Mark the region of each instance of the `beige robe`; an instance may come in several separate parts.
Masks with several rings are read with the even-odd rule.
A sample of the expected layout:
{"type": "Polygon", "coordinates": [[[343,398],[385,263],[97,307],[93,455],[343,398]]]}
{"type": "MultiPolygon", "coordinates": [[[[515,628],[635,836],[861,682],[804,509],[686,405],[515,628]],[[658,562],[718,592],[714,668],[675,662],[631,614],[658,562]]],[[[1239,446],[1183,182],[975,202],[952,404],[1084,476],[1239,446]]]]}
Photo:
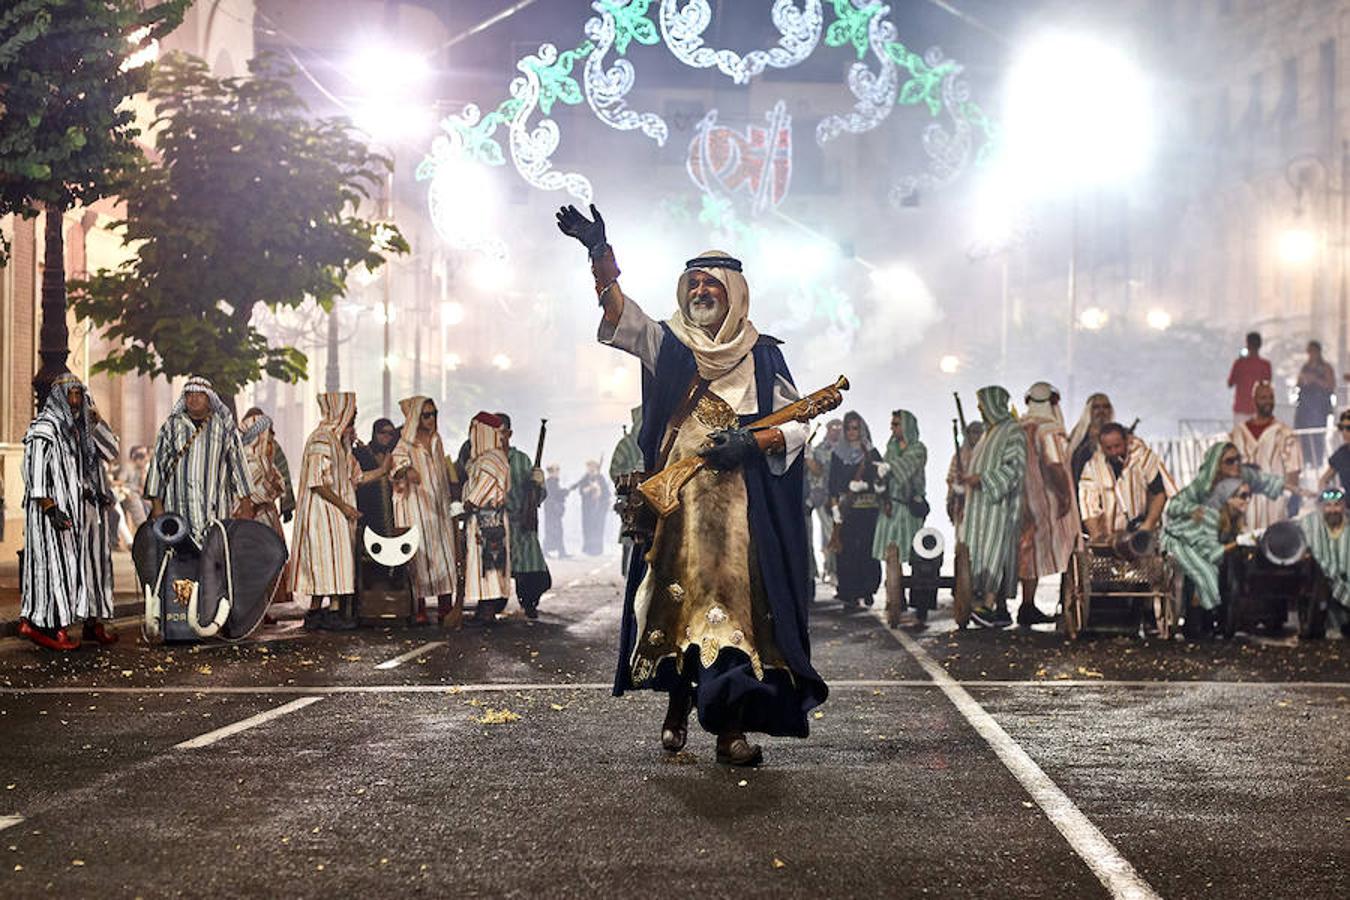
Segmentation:
{"type": "Polygon", "coordinates": [[[1027,469],[1023,483],[1024,497],[1023,524],[1019,545],[1019,578],[1028,580],[1061,573],[1066,569],[1081,532],[1081,525],[1076,504],[1070,494],[1067,513],[1060,516],[1057,501],[1046,476],[1047,470],[1056,469],[1062,471],[1067,484],[1072,485],[1068,439],[1062,424],[1049,419],[1028,417],[1020,423],[1027,435],[1027,469]]]}
{"type": "MultiPolygon", "coordinates": [[[[1276,419],[1263,431],[1259,440],[1254,438],[1245,421],[1233,429],[1231,439],[1241,455],[1243,463],[1257,466],[1262,472],[1288,478],[1291,473],[1297,477],[1302,467],[1301,446],[1291,427],[1276,419]]],[[[1274,499],[1254,492],[1246,516],[1248,527],[1258,531],[1287,518],[1287,504],[1284,496],[1274,499]]]]}
{"type": "Polygon", "coordinates": [[[1106,529],[1113,534],[1125,530],[1130,520],[1146,515],[1148,502],[1148,486],[1156,478],[1161,476],[1166,497],[1170,498],[1177,493],[1176,484],[1158,456],[1138,437],[1130,436],[1125,467],[1118,478],[1101,450],[1097,449],[1084,467],[1078,488],[1079,502],[1082,520],[1086,523],[1097,517],[1105,517],[1106,529]]]}
{"type": "Polygon", "coordinates": [[[350,393],[328,393],[318,395],[323,418],[306,443],[299,478],[290,587],[291,592],[312,596],[354,594],[356,590],[355,523],[347,519],[340,509],[319,495],[314,488],[327,485],[347,504],[355,507],[355,485],[361,474],[360,468],[342,434],[355,416],[356,404],[355,395],[350,393]]]}
{"type": "Polygon", "coordinates": [[[430,446],[417,442],[416,433],[421,411],[428,397],[412,397],[399,402],[406,419],[403,434],[392,452],[395,473],[411,468],[419,474],[420,482],[414,486],[406,477],[396,481],[393,497],[394,524],[401,528],[416,525],[420,532],[420,548],[409,563],[415,595],[421,598],[453,594],[455,589],[455,545],[449,484],[444,450],[439,434],[433,434],[430,446]]]}
{"type": "Polygon", "coordinates": [[[472,421],[470,427],[471,457],[468,464],[464,501],[476,507],[500,508],[505,529],[506,565],[500,568],[483,569],[482,536],[477,516],[469,515],[466,533],[465,604],[511,596],[510,563],[510,526],[504,511],[509,484],[509,463],[500,433],[482,422],[472,421]]]}

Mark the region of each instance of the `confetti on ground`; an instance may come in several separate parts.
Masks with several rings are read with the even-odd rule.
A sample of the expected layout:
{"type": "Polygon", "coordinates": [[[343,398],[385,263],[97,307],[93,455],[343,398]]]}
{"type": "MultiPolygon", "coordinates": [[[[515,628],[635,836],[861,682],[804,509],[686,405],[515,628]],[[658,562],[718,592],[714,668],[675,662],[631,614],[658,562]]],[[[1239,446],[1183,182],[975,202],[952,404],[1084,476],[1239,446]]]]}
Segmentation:
{"type": "Polygon", "coordinates": [[[781,869],[786,867],[786,863],[782,860],[780,858],[774,857],[772,863],[773,868],[777,869],[781,869]]]}
{"type": "Polygon", "coordinates": [[[507,708],[498,709],[489,707],[485,711],[482,716],[475,720],[480,724],[491,725],[504,724],[520,720],[521,716],[507,708]]]}

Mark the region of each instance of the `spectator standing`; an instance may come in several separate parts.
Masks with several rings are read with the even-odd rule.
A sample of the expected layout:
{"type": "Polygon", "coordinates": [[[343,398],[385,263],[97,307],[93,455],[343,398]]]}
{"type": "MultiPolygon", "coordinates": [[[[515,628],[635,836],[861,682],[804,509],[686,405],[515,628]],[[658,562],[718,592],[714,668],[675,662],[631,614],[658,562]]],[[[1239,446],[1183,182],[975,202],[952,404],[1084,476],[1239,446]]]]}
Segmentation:
{"type": "Polygon", "coordinates": [[[1258,383],[1272,381],[1272,371],[1269,361],[1261,357],[1259,352],[1262,344],[1261,335],[1257,332],[1251,332],[1246,335],[1246,347],[1242,353],[1234,362],[1230,370],[1227,385],[1234,389],[1233,412],[1234,428],[1239,427],[1248,419],[1257,414],[1252,391],[1258,383]]]}
{"type": "Polygon", "coordinates": [[[1332,366],[1324,360],[1320,341],[1310,341],[1307,346],[1307,360],[1300,370],[1297,383],[1299,390],[1294,422],[1295,429],[1299,431],[1304,461],[1320,469],[1326,457],[1326,439],[1325,430],[1328,416],[1333,412],[1333,395],[1336,388],[1335,372],[1332,366]]]}
{"type": "Polygon", "coordinates": [[[1337,429],[1342,443],[1328,458],[1326,467],[1319,480],[1319,488],[1325,489],[1330,486],[1339,486],[1343,490],[1350,490],[1346,485],[1350,485],[1350,409],[1344,409],[1338,417],[1337,429]]]}

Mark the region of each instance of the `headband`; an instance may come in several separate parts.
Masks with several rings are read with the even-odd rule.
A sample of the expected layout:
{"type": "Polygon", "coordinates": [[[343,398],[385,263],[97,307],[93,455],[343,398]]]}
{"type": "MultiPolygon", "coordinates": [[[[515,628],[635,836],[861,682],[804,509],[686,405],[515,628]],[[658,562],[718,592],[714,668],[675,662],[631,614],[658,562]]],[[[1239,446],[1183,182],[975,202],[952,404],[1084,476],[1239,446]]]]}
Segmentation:
{"type": "Polygon", "coordinates": [[[740,260],[727,256],[703,256],[686,261],[686,270],[699,269],[722,268],[737,272],[742,272],[742,264],[740,260]]]}

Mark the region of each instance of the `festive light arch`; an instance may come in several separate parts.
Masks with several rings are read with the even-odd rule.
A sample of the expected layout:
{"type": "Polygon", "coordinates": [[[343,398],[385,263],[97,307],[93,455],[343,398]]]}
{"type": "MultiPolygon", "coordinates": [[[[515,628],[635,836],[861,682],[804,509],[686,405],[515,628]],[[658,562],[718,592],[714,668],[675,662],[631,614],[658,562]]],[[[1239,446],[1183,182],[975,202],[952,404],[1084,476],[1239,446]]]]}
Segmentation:
{"type": "MultiPolygon", "coordinates": [[[[998,127],[970,97],[962,66],[935,47],[920,56],[900,42],[888,5],[880,0],[773,0],[769,15],[780,36],[775,45],[743,53],[708,46],[703,36],[713,18],[709,0],[595,0],[580,43],[564,51],[548,42],[516,62],[517,75],[509,85],[510,96],[485,114],[475,103],[444,119],[428,153],[416,169],[417,180],[430,182],[428,196],[432,219],[443,238],[458,248],[478,250],[493,256],[506,252],[499,241],[480,242],[456,228],[449,213],[450,182],[464,162],[504,167],[508,158],[520,176],[533,187],[549,191],[563,190],[583,204],[593,200],[593,185],[583,173],[558,170],[551,159],[561,140],[559,125],[549,117],[555,104],[588,105],[601,122],[620,131],[638,131],[661,146],[669,137],[669,127],[658,113],[631,109],[626,99],[636,82],[636,69],[627,54],[633,45],[663,45],[681,62],[693,68],[716,69],[740,85],[769,68],[788,69],[808,59],[823,39],[828,48],[852,47],[857,56],[845,79],[855,101],[850,112],[826,116],[816,127],[816,140],[821,147],[845,134],[863,134],[884,123],[896,106],[924,106],[934,120],[923,129],[921,142],[929,161],[925,171],[902,176],[889,190],[892,201],[899,204],[916,192],[949,184],[973,161],[985,161],[998,141],[998,127]],[[827,29],[823,24],[826,5],[834,16],[827,29]],[[506,130],[505,150],[497,135],[506,130]],[[573,73],[581,65],[581,82],[573,73]]],[[[718,199],[718,187],[705,166],[689,172],[707,198],[718,199]]]]}

